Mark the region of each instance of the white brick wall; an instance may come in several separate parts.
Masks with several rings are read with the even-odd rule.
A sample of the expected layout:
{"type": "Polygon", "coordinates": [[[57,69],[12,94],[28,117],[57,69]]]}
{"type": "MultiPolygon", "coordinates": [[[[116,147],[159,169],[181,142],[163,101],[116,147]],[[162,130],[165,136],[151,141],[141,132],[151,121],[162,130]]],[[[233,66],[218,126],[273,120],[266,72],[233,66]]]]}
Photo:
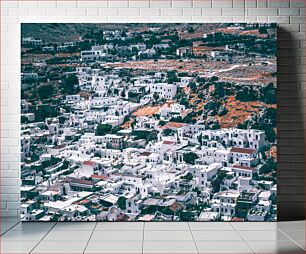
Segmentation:
{"type": "MultiPolygon", "coordinates": [[[[305,0],[171,0],[126,0],[120,1],[116,0],[86,1],[15,1],[1,0],[1,7],[1,107],[1,169],[0,173],[1,187],[1,216],[17,216],[18,212],[19,188],[19,109],[20,87],[19,83],[20,69],[20,22],[27,22],[233,22],[279,22],[281,28],[279,36],[279,67],[281,79],[288,82],[279,82],[279,88],[283,93],[284,105],[278,105],[285,108],[290,106],[289,91],[295,90],[297,86],[303,88],[305,77],[305,45],[304,41],[305,25],[305,0]]],[[[302,157],[295,155],[295,157],[282,157],[280,166],[283,170],[284,178],[293,175],[284,170],[298,170],[303,171],[301,164],[302,157]]],[[[283,202],[280,207],[290,207],[288,201],[293,200],[284,192],[283,197],[281,191],[279,197],[283,202]]],[[[284,135],[299,137],[303,131],[287,132],[283,131],[284,135]]],[[[284,154],[290,154],[290,147],[284,147],[284,154]]],[[[295,112],[295,108],[288,108],[289,111],[295,112]]],[[[282,148],[279,155],[282,156],[282,148]]],[[[297,193],[301,190],[296,188],[297,193]]],[[[297,114],[296,119],[300,119],[297,114]]]]}

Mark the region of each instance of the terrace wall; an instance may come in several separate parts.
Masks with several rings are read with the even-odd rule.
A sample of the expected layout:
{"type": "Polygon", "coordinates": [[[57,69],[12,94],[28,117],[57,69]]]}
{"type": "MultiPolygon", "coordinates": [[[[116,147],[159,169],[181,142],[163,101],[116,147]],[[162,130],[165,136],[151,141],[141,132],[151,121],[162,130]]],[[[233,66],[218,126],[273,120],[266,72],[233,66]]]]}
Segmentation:
{"type": "Polygon", "coordinates": [[[3,0],[1,4],[1,169],[0,173],[1,187],[1,216],[17,216],[19,211],[20,144],[19,139],[20,115],[20,23],[25,22],[145,22],[273,22],[279,23],[278,46],[278,160],[279,175],[278,180],[278,203],[280,220],[301,219],[305,216],[304,205],[305,176],[304,153],[304,124],[303,115],[305,75],[305,0],[147,0],[71,1],[13,1],[3,0]]]}

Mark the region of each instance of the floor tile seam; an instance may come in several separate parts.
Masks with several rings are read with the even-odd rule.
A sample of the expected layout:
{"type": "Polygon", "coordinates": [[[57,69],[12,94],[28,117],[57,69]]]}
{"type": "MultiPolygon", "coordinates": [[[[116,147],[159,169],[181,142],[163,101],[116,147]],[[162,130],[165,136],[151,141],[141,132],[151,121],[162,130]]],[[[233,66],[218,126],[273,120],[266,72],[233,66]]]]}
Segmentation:
{"type": "Polygon", "coordinates": [[[84,254],[86,251],[88,245],[92,236],[95,231],[95,227],[96,228],[98,224],[99,223],[95,222],[95,225],[91,232],[90,236],[86,243],[85,247],[82,253],[84,254]]]}
{"type": "MultiPolygon", "coordinates": [[[[125,241],[121,240],[104,240],[96,241],[98,240],[90,241],[90,243],[97,242],[119,242],[117,241],[123,242],[193,242],[193,240],[144,240],[142,241],[142,239],[137,239],[139,240],[123,240],[125,241]]],[[[52,241],[55,242],[57,241],[52,241]]],[[[51,240],[50,242],[52,242],[51,240]]]]}
{"type": "MultiPolygon", "coordinates": [[[[283,231],[277,228],[277,230],[284,234],[288,239],[289,237],[290,242],[291,241],[300,247],[304,250],[305,250],[305,246],[302,246],[291,237],[284,232],[286,231],[283,231]]],[[[306,244],[305,242],[304,245],[306,244]]]]}
{"type": "Polygon", "coordinates": [[[57,224],[57,221],[47,232],[37,243],[28,253],[31,253],[29,254],[33,253],[33,252],[35,249],[42,241],[52,230],[57,224]]]}
{"type": "MultiPolygon", "coordinates": [[[[290,241],[294,242],[290,239],[284,240],[254,240],[246,241],[242,239],[240,240],[224,240],[220,241],[220,239],[216,240],[194,240],[196,242],[286,242],[290,241]]],[[[176,240],[171,239],[169,240],[144,240],[144,242],[193,242],[193,240],[176,240]]],[[[82,241],[78,240],[72,241],[68,241],[62,240],[64,241],[54,240],[41,240],[41,242],[86,242],[86,243],[89,241],[82,241]]],[[[118,242],[118,240],[91,240],[88,242],[118,242]]],[[[36,241],[2,241],[8,243],[29,242],[27,243],[34,242],[38,242],[36,241]]],[[[138,239],[140,240],[120,240],[120,242],[142,242],[142,239],[138,239]]]]}
{"type": "Polygon", "coordinates": [[[194,244],[195,244],[197,253],[200,253],[199,249],[194,237],[193,233],[191,229],[190,223],[188,221],[187,223],[191,234],[194,244]]]}
{"type": "Polygon", "coordinates": [[[272,222],[269,222],[270,225],[276,229],[277,229],[277,221],[276,223],[272,222]]]}
{"type": "Polygon", "coordinates": [[[141,253],[143,254],[144,252],[144,241],[145,227],[145,223],[143,223],[142,232],[142,236],[141,249],[141,253]]]}
{"type": "Polygon", "coordinates": [[[243,241],[251,250],[253,253],[257,253],[256,252],[252,246],[250,244],[242,235],[239,231],[240,230],[238,230],[234,227],[232,223],[230,223],[231,225],[243,241]]]}
{"type": "Polygon", "coordinates": [[[22,222],[18,221],[16,224],[12,224],[14,225],[10,227],[2,233],[0,235],[1,236],[10,231],[14,231],[12,229],[20,223],[22,222]]]}
{"type": "MultiPolygon", "coordinates": [[[[158,229],[154,229],[150,230],[152,229],[148,230],[149,229],[143,231],[146,232],[153,232],[157,231],[162,232],[168,232],[166,231],[171,232],[187,232],[191,230],[192,229],[183,229],[185,230],[177,229],[171,229],[173,230],[165,229],[164,230],[158,229]]],[[[136,231],[135,229],[134,231],[136,231]]],[[[198,231],[200,231],[199,229],[198,231]]],[[[203,231],[202,229],[201,231],[203,231]]]]}

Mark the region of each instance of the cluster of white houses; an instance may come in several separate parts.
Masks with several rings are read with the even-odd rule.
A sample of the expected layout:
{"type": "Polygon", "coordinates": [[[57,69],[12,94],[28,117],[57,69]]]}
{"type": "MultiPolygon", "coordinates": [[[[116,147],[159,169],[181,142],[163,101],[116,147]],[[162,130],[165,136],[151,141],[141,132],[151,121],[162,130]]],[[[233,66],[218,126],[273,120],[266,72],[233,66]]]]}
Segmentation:
{"type": "MultiPolygon", "coordinates": [[[[258,181],[255,176],[260,174],[259,169],[264,162],[260,151],[266,144],[264,131],[249,129],[222,129],[214,130],[206,129],[205,125],[174,122],[169,120],[170,115],[183,116],[187,109],[178,103],[166,104],[159,109],[160,119],[149,116],[137,117],[133,128],[122,129],[113,134],[96,135],[95,131],[98,124],[109,124],[114,128],[124,123],[131,113],[153,100],[152,94],[157,93],[166,99],[175,98],[177,84],[158,83],[152,82],[152,77],[137,79],[132,85],[123,86],[127,93],[140,85],[148,92],[139,103],[133,102],[120,95],[120,85],[124,81],[114,73],[102,75],[98,70],[79,68],[77,72],[81,89],[95,93],[86,100],[78,95],[67,95],[63,103],[71,107],[71,113],[63,113],[64,122],[59,121],[59,117],[47,118],[45,122],[33,122],[23,125],[21,130],[22,178],[21,197],[22,195],[21,215],[23,220],[73,220],[148,221],[152,220],[167,221],[179,221],[182,213],[186,212],[186,207],[203,207],[193,211],[193,220],[209,221],[216,220],[232,220],[237,214],[237,206],[247,205],[248,209],[244,219],[251,221],[264,221],[274,208],[270,199],[276,195],[276,185],[269,181],[258,181]],[[156,138],[151,140],[136,137],[136,132],[157,133],[156,138]],[[216,192],[213,183],[222,173],[224,176],[216,192]],[[109,89],[119,88],[119,94],[108,95],[109,89]],[[40,158],[35,162],[29,163],[28,159],[35,154],[40,158]],[[196,158],[191,162],[186,159],[190,154],[196,158]],[[165,120],[166,124],[159,126],[159,120],[165,120]],[[171,134],[165,134],[166,129],[171,130],[171,134]]],[[[22,104],[22,115],[28,114],[29,104],[23,99],[22,104]]]]}
{"type": "Polygon", "coordinates": [[[44,52],[64,51],[72,47],[76,46],[76,42],[72,42],[72,41],[65,42],[59,45],[46,45],[46,44],[42,39],[38,39],[31,37],[23,37],[21,41],[22,46],[27,47],[32,47],[39,48],[44,52]]]}
{"type": "MultiPolygon", "coordinates": [[[[134,36],[129,30],[124,33],[118,30],[111,31],[105,30],[102,35],[107,44],[93,46],[88,50],[80,51],[80,66],[65,75],[75,74],[78,79],[78,93],[67,95],[61,100],[56,100],[59,116],[53,117],[46,117],[44,121],[37,121],[37,108],[45,106],[44,112],[51,112],[53,104],[32,105],[30,101],[21,100],[22,123],[21,128],[21,216],[23,221],[48,221],[52,220],[73,221],[178,221],[186,220],[203,221],[223,221],[240,220],[255,221],[276,220],[275,200],[277,187],[274,181],[262,180],[261,169],[267,162],[266,148],[271,146],[262,130],[230,128],[211,129],[199,121],[193,124],[183,123],[183,119],[194,110],[185,105],[180,104],[178,93],[197,79],[193,76],[177,76],[175,82],[167,77],[167,72],[130,70],[128,76],[121,67],[112,68],[110,64],[106,64],[102,61],[114,55],[113,51],[126,53],[135,60],[153,56],[171,47],[171,40],[165,39],[149,47],[143,42],[125,46],[114,46],[112,40],[125,40],[134,36]],[[144,107],[159,108],[154,114],[135,114],[144,107]]],[[[22,38],[22,46],[41,47],[43,51],[60,51],[74,46],[74,43],[67,42],[56,47],[46,45],[40,40],[32,38],[22,38]]],[[[175,49],[176,57],[188,57],[193,54],[193,47],[187,46],[175,49]]],[[[35,73],[22,73],[22,80],[32,80],[31,86],[35,86],[39,76],[35,73]]],[[[216,60],[223,55],[218,52],[212,52],[210,57],[216,60]]],[[[158,28],[149,28],[153,31],[158,28]]]]}

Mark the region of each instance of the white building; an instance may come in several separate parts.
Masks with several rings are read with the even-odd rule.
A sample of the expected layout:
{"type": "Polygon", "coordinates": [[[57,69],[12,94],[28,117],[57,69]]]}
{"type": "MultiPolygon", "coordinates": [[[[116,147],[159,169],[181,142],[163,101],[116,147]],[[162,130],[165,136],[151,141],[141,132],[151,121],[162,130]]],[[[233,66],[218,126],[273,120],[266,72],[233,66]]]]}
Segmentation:
{"type": "Polygon", "coordinates": [[[212,177],[216,175],[219,169],[223,167],[222,166],[221,163],[214,163],[207,166],[205,165],[198,165],[192,166],[191,170],[195,170],[196,172],[197,179],[197,183],[200,187],[204,188],[208,186],[208,181],[212,179],[212,177]]]}
{"type": "Polygon", "coordinates": [[[107,54],[105,49],[98,49],[98,48],[94,46],[93,45],[91,50],[89,50],[81,51],[81,59],[82,61],[91,60],[99,60],[106,57],[107,55],[107,54]]]}
{"type": "Polygon", "coordinates": [[[54,46],[44,46],[43,48],[42,46],[42,51],[45,52],[50,52],[55,51],[55,50],[54,46]]]}
{"type": "Polygon", "coordinates": [[[27,46],[25,45],[36,46],[41,46],[43,43],[41,39],[36,39],[32,37],[24,37],[26,38],[22,38],[22,45],[27,46]]]}
{"type": "Polygon", "coordinates": [[[212,211],[216,212],[220,212],[219,213],[221,217],[221,220],[228,221],[230,220],[234,213],[238,197],[239,197],[240,193],[234,190],[229,190],[227,191],[223,191],[215,193],[213,198],[210,202],[212,209],[212,211]]]}
{"type": "Polygon", "coordinates": [[[33,113],[23,113],[25,114],[21,114],[21,118],[22,117],[26,118],[28,122],[32,122],[35,121],[35,114],[33,113]]]}
{"type": "Polygon", "coordinates": [[[255,149],[245,148],[233,147],[230,149],[231,153],[231,159],[232,163],[234,163],[247,167],[251,167],[257,164],[258,163],[257,152],[255,149]]]}
{"type": "Polygon", "coordinates": [[[126,212],[129,214],[139,215],[141,211],[142,206],[142,202],[141,197],[142,196],[138,195],[129,194],[126,198],[126,212]]]}
{"type": "Polygon", "coordinates": [[[185,110],[185,106],[183,105],[181,105],[177,103],[170,105],[170,107],[163,107],[159,109],[159,112],[162,117],[168,117],[173,114],[179,114],[179,115],[185,110]]]}
{"type": "Polygon", "coordinates": [[[233,146],[241,148],[249,148],[257,150],[262,148],[265,144],[265,135],[264,131],[257,130],[251,129],[236,129],[234,128],[230,129],[222,128],[224,129],[212,130],[206,130],[202,132],[202,138],[204,146],[210,146],[213,141],[221,144],[224,146],[231,147],[233,146]]]}
{"type": "Polygon", "coordinates": [[[175,97],[177,91],[177,87],[176,86],[172,84],[162,83],[154,83],[149,85],[150,89],[150,93],[152,94],[156,93],[161,97],[167,99],[171,99],[175,97]]]}
{"type": "Polygon", "coordinates": [[[66,95],[66,103],[70,104],[74,104],[80,102],[81,97],[79,96],[81,95],[66,95]]]}

